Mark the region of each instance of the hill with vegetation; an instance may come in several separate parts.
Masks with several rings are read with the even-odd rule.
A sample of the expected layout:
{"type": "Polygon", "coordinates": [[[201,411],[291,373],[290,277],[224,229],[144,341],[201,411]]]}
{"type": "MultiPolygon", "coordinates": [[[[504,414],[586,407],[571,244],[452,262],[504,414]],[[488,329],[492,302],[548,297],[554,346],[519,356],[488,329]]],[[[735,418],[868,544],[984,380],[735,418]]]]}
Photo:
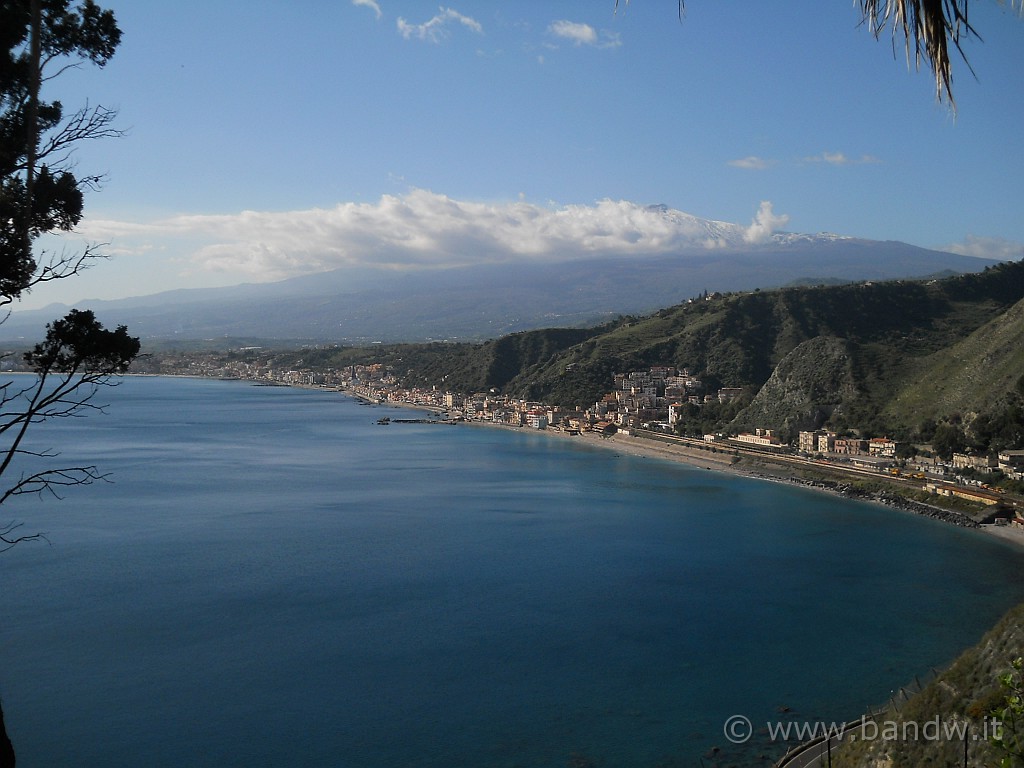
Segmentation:
{"type": "Polygon", "coordinates": [[[933,443],[944,453],[971,447],[988,450],[1024,446],[1024,262],[1006,262],[977,273],[917,281],[904,280],[707,294],[644,317],[626,316],[594,328],[553,328],[509,334],[483,343],[378,344],[358,347],[318,347],[289,352],[233,352],[236,358],[259,356],[275,368],[337,369],[356,364],[381,364],[406,385],[463,393],[496,392],[557,405],[590,407],[612,388],[613,374],[671,365],[700,379],[710,393],[727,386],[745,393],[733,402],[689,406],[682,426],[687,432],[762,427],[778,430],[784,439],[793,439],[797,430],[824,427],[868,437],[883,434],[904,441],[933,443]]]}
{"type": "MultiPolygon", "coordinates": [[[[471,375],[452,354],[440,365],[446,375],[468,385],[464,391],[497,389],[531,399],[570,405],[590,405],[609,389],[614,372],[643,369],[653,365],[674,365],[702,379],[710,390],[735,386],[747,392],[747,407],[737,414],[722,408],[709,419],[723,426],[728,416],[736,427],[755,425],[785,431],[826,426],[839,430],[855,428],[867,435],[887,433],[905,439],[929,440],[942,424],[958,433],[954,442],[969,446],[973,437],[1004,444],[1019,443],[1020,399],[1024,391],[1024,263],[1011,261],[975,274],[928,281],[901,281],[787,289],[709,296],[660,311],[646,318],[624,318],[567,347],[549,346],[551,357],[536,356],[525,366],[475,364],[471,375]],[[995,435],[997,424],[1010,430],[1006,435],[995,435]]],[[[459,358],[500,356],[504,340],[474,346],[459,358]]],[[[530,333],[515,335],[514,347],[531,346],[530,333]]]]}
{"type": "Polygon", "coordinates": [[[1002,394],[1016,389],[1024,372],[1024,299],[980,327],[963,339],[930,355],[914,359],[908,366],[910,382],[897,390],[892,399],[882,410],[883,416],[897,416],[909,412],[933,419],[949,414],[966,414],[1002,405],[1002,394]]]}

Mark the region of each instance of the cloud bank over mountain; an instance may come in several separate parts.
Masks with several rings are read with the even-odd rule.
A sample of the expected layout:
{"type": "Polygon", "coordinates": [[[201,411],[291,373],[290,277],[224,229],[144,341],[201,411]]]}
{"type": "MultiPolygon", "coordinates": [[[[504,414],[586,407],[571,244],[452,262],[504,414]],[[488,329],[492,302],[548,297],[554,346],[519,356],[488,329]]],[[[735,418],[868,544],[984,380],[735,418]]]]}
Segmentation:
{"type": "Polygon", "coordinates": [[[643,206],[629,201],[602,200],[593,205],[543,206],[525,202],[491,203],[461,201],[426,190],[415,189],[402,196],[385,195],[374,203],[342,203],[332,208],[279,212],[244,211],[233,215],[183,215],[148,223],[94,220],[83,226],[80,233],[92,239],[111,243],[111,251],[122,256],[138,255],[158,249],[175,251],[188,272],[227,273],[258,282],[348,267],[414,270],[523,262],[559,262],[606,257],[669,255],[732,248],[746,248],[766,244],[788,221],[788,216],[774,214],[771,203],[763,201],[749,226],[704,220],[663,206],[643,206]]]}
{"type": "Polygon", "coordinates": [[[943,249],[951,253],[988,259],[1005,260],[1018,260],[1024,257],[1024,244],[1001,238],[968,235],[963,242],[950,244],[943,249]]]}
{"type": "MultiPolygon", "coordinates": [[[[141,265],[150,250],[176,248],[193,270],[250,278],[248,284],[172,290],[110,301],[76,300],[77,307],[93,309],[108,325],[124,324],[148,339],[310,339],[358,343],[453,338],[487,338],[530,328],[595,324],[617,314],[643,314],[687,300],[707,290],[728,291],[825,282],[929,277],[946,271],[975,272],[992,263],[972,256],[929,250],[896,241],[877,241],[825,233],[814,235],[780,231],[790,220],[763,200],[748,225],[702,219],[664,206],[603,199],[594,205],[542,206],[523,201],[502,203],[464,202],[420,189],[401,196],[386,195],[374,203],[344,203],[329,209],[174,217],[151,223],[94,222],[88,236],[114,241],[122,256],[136,254],[141,265]]],[[[36,339],[59,308],[52,306],[15,311],[0,328],[6,340],[36,339]]],[[[976,238],[964,246],[972,253],[1013,245],[976,238]]]]}

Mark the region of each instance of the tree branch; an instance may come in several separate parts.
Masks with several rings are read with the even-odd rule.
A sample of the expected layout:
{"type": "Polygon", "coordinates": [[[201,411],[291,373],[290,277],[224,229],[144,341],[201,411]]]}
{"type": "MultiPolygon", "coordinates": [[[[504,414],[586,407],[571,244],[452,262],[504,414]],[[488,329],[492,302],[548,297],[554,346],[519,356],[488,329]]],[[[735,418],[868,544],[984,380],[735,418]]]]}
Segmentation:
{"type": "Polygon", "coordinates": [[[23,542],[41,540],[50,543],[46,534],[41,532],[29,534],[14,535],[14,532],[24,524],[12,521],[4,525],[0,525],[0,552],[4,552],[23,542]]]}
{"type": "Polygon", "coordinates": [[[64,497],[58,492],[59,488],[86,485],[101,481],[109,482],[110,473],[101,474],[95,466],[85,466],[50,469],[22,476],[15,484],[3,492],[0,496],[0,505],[15,496],[26,495],[33,495],[42,496],[47,494],[59,500],[64,497]]]}
{"type": "Polygon", "coordinates": [[[125,136],[125,131],[111,127],[117,116],[117,111],[99,105],[92,107],[87,103],[68,119],[64,123],[55,133],[47,137],[38,151],[38,161],[45,161],[57,153],[66,152],[50,163],[51,167],[62,168],[75,144],[83,141],[107,138],[115,138],[125,136]]]}
{"type": "MultiPolygon", "coordinates": [[[[90,243],[81,250],[71,251],[64,249],[59,252],[51,252],[43,251],[40,257],[47,258],[45,262],[41,260],[40,265],[25,286],[21,293],[30,292],[35,286],[56,280],[60,280],[76,275],[92,266],[92,262],[110,258],[99,250],[109,245],[109,243],[90,243]]],[[[0,308],[12,304],[18,297],[7,295],[0,295],[0,308]]]]}

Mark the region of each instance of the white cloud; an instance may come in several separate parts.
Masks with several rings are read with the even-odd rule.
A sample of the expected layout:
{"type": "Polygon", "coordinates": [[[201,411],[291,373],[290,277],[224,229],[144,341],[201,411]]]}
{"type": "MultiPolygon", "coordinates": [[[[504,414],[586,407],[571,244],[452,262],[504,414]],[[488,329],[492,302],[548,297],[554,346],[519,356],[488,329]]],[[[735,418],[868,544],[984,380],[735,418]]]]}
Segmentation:
{"type": "Polygon", "coordinates": [[[572,41],[578,45],[586,44],[593,45],[597,43],[598,37],[596,30],[588,24],[571,22],[567,20],[560,20],[552,23],[549,27],[549,31],[556,36],[564,38],[572,41]]]}
{"type": "Polygon", "coordinates": [[[744,240],[751,244],[761,244],[767,242],[770,236],[787,224],[790,216],[786,215],[776,216],[773,212],[772,202],[762,200],[760,207],[751,224],[744,233],[744,240]]]}
{"type": "Polygon", "coordinates": [[[747,157],[729,161],[728,165],[738,168],[748,170],[764,170],[774,164],[774,161],[768,160],[755,156],[749,156],[747,157]]]}
{"type": "Polygon", "coordinates": [[[479,22],[450,8],[440,7],[439,13],[425,23],[419,24],[410,24],[400,17],[397,21],[397,29],[404,39],[417,39],[433,43],[439,43],[448,38],[450,34],[449,27],[453,24],[459,24],[479,34],[483,34],[483,27],[479,22]]]}
{"type": "Polygon", "coordinates": [[[461,201],[425,190],[414,189],[402,196],[385,195],[375,203],[343,203],[331,208],[284,212],[245,211],[234,215],[185,215],[149,223],[90,220],[80,228],[80,234],[92,240],[108,242],[122,254],[157,253],[186,260],[191,271],[235,276],[238,282],[275,280],[291,276],[348,267],[362,267],[399,270],[469,266],[484,263],[507,263],[682,253],[765,242],[789,217],[773,215],[770,203],[764,202],[750,227],[698,219],[676,211],[624,201],[602,200],[593,205],[542,206],[526,202],[488,203],[461,201]]]}
{"type": "Polygon", "coordinates": [[[356,6],[361,6],[369,8],[374,11],[375,15],[378,20],[382,17],[382,12],[378,3],[374,0],[352,0],[352,4],[356,6]]]}
{"type": "Polygon", "coordinates": [[[588,24],[563,20],[558,20],[549,25],[548,32],[557,37],[568,40],[578,46],[585,45],[606,48],[619,47],[621,43],[619,36],[615,33],[603,31],[599,34],[593,27],[588,24]]]}
{"type": "Polygon", "coordinates": [[[820,154],[804,158],[804,161],[810,163],[823,163],[836,166],[859,164],[870,164],[879,163],[880,159],[875,156],[868,154],[864,154],[857,158],[852,158],[841,152],[831,152],[825,151],[820,154]]]}
{"type": "Polygon", "coordinates": [[[962,255],[1003,261],[1020,260],[1024,255],[1024,244],[996,237],[981,237],[968,234],[963,242],[951,244],[940,248],[945,251],[962,255]]]}

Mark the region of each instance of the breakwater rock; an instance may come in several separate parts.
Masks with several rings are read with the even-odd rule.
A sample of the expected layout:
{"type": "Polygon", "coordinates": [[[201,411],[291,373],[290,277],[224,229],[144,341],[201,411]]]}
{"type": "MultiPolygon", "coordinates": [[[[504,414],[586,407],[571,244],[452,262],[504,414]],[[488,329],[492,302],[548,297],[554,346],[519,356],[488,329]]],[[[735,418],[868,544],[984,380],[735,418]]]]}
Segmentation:
{"type": "Polygon", "coordinates": [[[860,499],[884,504],[891,507],[966,528],[979,528],[980,524],[966,514],[957,511],[945,509],[904,497],[894,492],[862,489],[847,483],[825,481],[821,480],[808,481],[794,480],[794,482],[810,487],[814,487],[833,492],[848,498],[860,499]]]}

